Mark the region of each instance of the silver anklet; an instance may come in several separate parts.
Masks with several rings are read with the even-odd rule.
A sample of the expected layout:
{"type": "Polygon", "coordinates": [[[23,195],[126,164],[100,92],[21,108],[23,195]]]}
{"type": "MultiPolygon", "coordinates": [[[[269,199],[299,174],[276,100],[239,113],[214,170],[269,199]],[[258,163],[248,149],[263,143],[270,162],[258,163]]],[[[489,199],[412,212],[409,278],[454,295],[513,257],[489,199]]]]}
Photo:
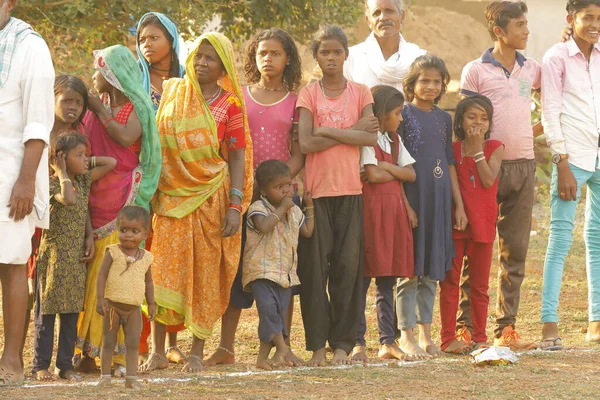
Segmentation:
{"type": "Polygon", "coordinates": [[[220,346],[216,349],[221,350],[222,350],[229,354],[229,355],[234,356],[235,356],[235,353],[224,347],[220,346]]]}

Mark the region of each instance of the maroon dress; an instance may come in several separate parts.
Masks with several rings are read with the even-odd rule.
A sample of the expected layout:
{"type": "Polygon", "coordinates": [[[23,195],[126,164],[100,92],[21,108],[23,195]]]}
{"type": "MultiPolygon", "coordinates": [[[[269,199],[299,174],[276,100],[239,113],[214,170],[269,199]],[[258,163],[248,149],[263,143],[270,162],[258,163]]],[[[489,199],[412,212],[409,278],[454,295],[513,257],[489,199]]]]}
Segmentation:
{"type": "MultiPolygon", "coordinates": [[[[394,180],[386,183],[364,183],[363,189],[364,255],[365,259],[364,266],[364,277],[414,277],[414,255],[412,231],[410,224],[404,199],[402,182],[394,180]]],[[[376,160],[396,164],[391,155],[383,151],[379,146],[375,146],[376,160]]]]}

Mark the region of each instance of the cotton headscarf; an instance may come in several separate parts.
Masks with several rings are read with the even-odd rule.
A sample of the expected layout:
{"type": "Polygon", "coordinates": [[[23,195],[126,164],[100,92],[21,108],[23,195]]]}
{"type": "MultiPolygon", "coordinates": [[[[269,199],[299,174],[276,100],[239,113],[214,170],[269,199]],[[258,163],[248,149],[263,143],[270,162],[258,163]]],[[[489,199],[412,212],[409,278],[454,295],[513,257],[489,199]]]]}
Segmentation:
{"type": "Polygon", "coordinates": [[[16,48],[17,43],[28,35],[33,34],[40,37],[38,33],[34,31],[30,25],[19,19],[11,17],[5,27],[0,32],[0,87],[3,87],[7,80],[9,74],[13,56],[16,48]]]}
{"type": "MultiPolygon", "coordinates": [[[[141,28],[142,22],[149,16],[153,15],[157,17],[173,39],[171,51],[179,56],[180,52],[179,39],[179,33],[176,25],[164,14],[156,12],[150,12],[143,15],[137,26],[138,35],[141,28]]],[[[139,43],[136,40],[136,50],[138,57],[138,63],[142,71],[143,83],[144,88],[149,96],[151,93],[151,86],[149,64],[142,54],[139,43]]],[[[183,77],[185,70],[183,66],[179,65],[179,77],[183,77]]],[[[159,107],[153,103],[152,103],[155,113],[159,107]]]]}
{"type": "Polygon", "coordinates": [[[242,206],[245,211],[251,199],[253,178],[252,144],[242,90],[236,67],[232,44],[227,37],[219,33],[213,32],[202,35],[198,40],[198,44],[186,60],[186,74],[184,79],[171,79],[164,82],[163,95],[157,115],[157,121],[163,152],[163,171],[153,209],[159,215],[180,218],[187,216],[200,206],[218,190],[228,176],[227,155],[220,147],[216,123],[199,86],[194,66],[194,59],[200,44],[206,39],[214,47],[227,73],[218,83],[225,90],[236,95],[230,99],[241,107],[244,115],[245,149],[244,193],[242,206]]]}
{"type": "Polygon", "coordinates": [[[148,209],[150,201],[156,191],[161,170],[161,151],[154,111],[150,97],[142,85],[142,74],[133,54],[127,47],[120,45],[115,45],[102,50],[94,51],[95,60],[95,66],[102,74],[105,79],[124,94],[131,102],[142,126],[141,152],[139,157],[140,165],[143,171],[138,194],[134,203],[148,209]]]}

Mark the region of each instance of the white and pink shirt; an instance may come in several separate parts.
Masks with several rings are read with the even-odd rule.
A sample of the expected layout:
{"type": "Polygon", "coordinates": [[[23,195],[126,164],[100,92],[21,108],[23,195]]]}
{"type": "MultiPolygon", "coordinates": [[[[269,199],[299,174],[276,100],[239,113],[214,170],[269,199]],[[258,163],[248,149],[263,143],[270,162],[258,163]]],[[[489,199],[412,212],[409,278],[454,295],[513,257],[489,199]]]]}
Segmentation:
{"type": "Polygon", "coordinates": [[[592,172],[596,170],[596,161],[600,154],[600,44],[594,46],[589,63],[573,39],[563,43],[556,44],[546,52],[542,65],[542,77],[543,89],[542,93],[543,111],[542,121],[547,138],[547,142],[553,153],[568,154],[570,163],[581,169],[592,172]]]}
{"type": "Polygon", "coordinates": [[[534,144],[533,129],[531,123],[531,92],[540,88],[541,84],[541,66],[535,60],[528,58],[517,52],[516,61],[512,71],[508,71],[503,65],[493,58],[491,48],[484,52],[480,58],[467,64],[463,70],[461,80],[461,94],[467,96],[478,94],[488,97],[492,102],[494,110],[491,133],[491,139],[498,140],[505,144],[504,160],[534,159],[534,144]]]}

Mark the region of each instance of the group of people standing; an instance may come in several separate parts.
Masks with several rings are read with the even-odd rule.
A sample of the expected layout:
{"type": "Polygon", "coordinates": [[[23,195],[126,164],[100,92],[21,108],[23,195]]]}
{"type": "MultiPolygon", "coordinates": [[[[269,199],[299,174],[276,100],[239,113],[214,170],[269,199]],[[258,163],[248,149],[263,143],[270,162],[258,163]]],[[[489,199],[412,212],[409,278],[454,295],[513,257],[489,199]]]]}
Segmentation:
{"type": "Polygon", "coordinates": [[[29,24],[9,16],[17,1],[3,0],[0,4],[0,123],[8,128],[0,136],[0,158],[6,172],[0,182],[0,199],[8,205],[0,215],[0,276],[2,280],[5,347],[0,364],[0,381],[7,385],[23,379],[22,351],[29,321],[25,264],[29,261],[35,325],[33,373],[35,380],[55,379],[49,369],[53,352],[55,316],[61,318],[56,364],[59,378],[81,381],[79,373],[96,370],[96,357],[101,356],[101,384],[109,384],[113,375],[126,378],[126,387],[137,387],[136,372],[168,368],[169,362],[182,363],[184,372],[197,372],[210,365],[235,363],[235,336],[241,312],[256,302],[259,316],[257,368],[302,365],[289,343],[294,295],[299,294],[307,349],[313,353],[308,365],[326,366],[326,346],[332,347],[334,365],[367,360],[365,307],[369,285],[375,277],[380,358],[418,360],[488,346],[486,325],[489,302],[488,287],[496,229],[499,237],[500,272],[494,344],[519,349],[562,349],[556,314],[563,265],[572,238],[574,211],[581,184],[588,183],[586,235],[590,310],[589,340],[600,341],[600,278],[594,240],[600,228],[598,198],[598,102],[600,0],[567,0],[568,40],[551,48],[541,65],[519,53],[527,44],[526,3],[495,0],[485,12],[494,46],[465,67],[461,81],[461,100],[453,118],[437,106],[451,79],[443,60],[404,40],[400,32],[405,12],[402,0],[365,0],[365,14],[372,32],[364,42],[350,48],[342,28],[322,26],[310,46],[323,77],[299,90],[303,70],[293,37],[279,28],[260,32],[248,44],[243,67],[247,85],[242,87],[231,41],[219,32],[202,34],[186,60],[181,60],[177,28],[167,16],[153,12],[143,15],[137,27],[137,56],[119,44],[94,52],[94,95],[76,76],[54,76],[49,50],[29,24]],[[532,140],[544,130],[531,126],[531,93],[542,88],[544,126],[554,157],[550,236],[544,273],[542,342],[523,340],[515,330],[534,202],[535,165],[532,140]],[[440,283],[441,347],[432,338],[433,307],[440,283]],[[221,318],[221,345],[205,360],[204,344],[221,318]],[[178,330],[190,329],[194,341],[187,357],[176,345],[178,330]],[[298,175],[303,169],[303,191],[298,193],[298,175]]]}

